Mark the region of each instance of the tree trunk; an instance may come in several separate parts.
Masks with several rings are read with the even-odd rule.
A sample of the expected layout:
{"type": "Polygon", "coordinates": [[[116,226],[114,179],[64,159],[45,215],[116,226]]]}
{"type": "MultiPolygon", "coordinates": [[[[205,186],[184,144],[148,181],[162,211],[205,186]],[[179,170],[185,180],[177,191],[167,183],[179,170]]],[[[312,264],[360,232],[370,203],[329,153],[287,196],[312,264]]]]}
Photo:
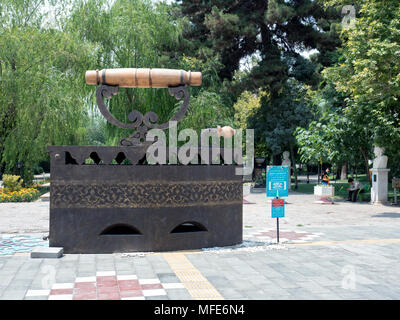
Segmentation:
{"type": "Polygon", "coordinates": [[[309,180],[309,165],[308,164],[306,165],[307,169],[307,183],[308,185],[310,181],[309,180]]]}
{"type": "Polygon", "coordinates": [[[347,178],[347,163],[346,163],[342,165],[340,177],[341,180],[346,180],[347,178]]]}
{"type": "Polygon", "coordinates": [[[297,190],[298,186],[297,168],[296,166],[294,154],[293,145],[290,145],[290,153],[291,157],[292,165],[294,171],[295,181],[295,190],[297,190]]]}
{"type": "Polygon", "coordinates": [[[360,151],[363,157],[364,161],[365,169],[368,180],[370,184],[372,183],[371,180],[369,168],[369,166],[367,154],[365,150],[362,150],[364,149],[360,147],[360,151]]]}

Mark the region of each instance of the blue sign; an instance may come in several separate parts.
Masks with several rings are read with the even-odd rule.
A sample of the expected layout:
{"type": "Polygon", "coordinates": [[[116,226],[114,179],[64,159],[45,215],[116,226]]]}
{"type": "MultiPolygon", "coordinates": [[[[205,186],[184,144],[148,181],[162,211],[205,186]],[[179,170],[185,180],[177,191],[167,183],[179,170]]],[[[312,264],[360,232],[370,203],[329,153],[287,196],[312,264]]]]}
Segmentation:
{"type": "Polygon", "coordinates": [[[267,197],[288,197],[289,191],[289,166],[268,166],[267,168],[266,181],[266,185],[267,197]]]}
{"type": "Polygon", "coordinates": [[[282,199],[273,199],[272,202],[271,213],[271,217],[274,218],[284,218],[284,200],[282,199]]]}

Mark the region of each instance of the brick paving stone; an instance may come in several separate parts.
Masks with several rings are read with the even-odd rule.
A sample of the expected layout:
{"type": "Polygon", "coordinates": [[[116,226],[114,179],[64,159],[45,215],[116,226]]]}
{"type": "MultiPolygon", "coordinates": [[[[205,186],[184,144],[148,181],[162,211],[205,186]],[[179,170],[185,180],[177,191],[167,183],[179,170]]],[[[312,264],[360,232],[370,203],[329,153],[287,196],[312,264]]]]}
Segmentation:
{"type": "Polygon", "coordinates": [[[107,271],[114,271],[115,269],[115,267],[113,263],[110,263],[96,262],[96,270],[98,271],[102,270],[107,271]]]}
{"type": "Polygon", "coordinates": [[[218,272],[215,268],[201,268],[201,273],[206,277],[215,276],[219,276],[221,274],[219,270],[218,272]]]}
{"type": "Polygon", "coordinates": [[[320,275],[322,276],[318,276],[308,277],[309,280],[314,282],[324,287],[328,287],[335,286],[333,287],[341,286],[341,281],[337,280],[332,280],[327,277],[328,276],[320,275]]]}
{"type": "Polygon", "coordinates": [[[78,254],[79,258],[79,263],[90,263],[92,264],[96,262],[96,258],[95,255],[91,254],[93,255],[85,254],[78,254]]]}
{"type": "Polygon", "coordinates": [[[122,270],[120,271],[127,270],[132,270],[133,266],[131,263],[127,262],[114,261],[116,262],[114,262],[116,270],[122,270]]]}
{"type": "Polygon", "coordinates": [[[292,282],[304,281],[308,281],[309,277],[307,275],[307,277],[301,274],[297,271],[298,269],[294,270],[292,270],[286,271],[281,274],[284,276],[279,278],[275,277],[277,279],[281,279],[292,282]]]}
{"type": "Polygon", "coordinates": [[[120,275],[127,275],[134,274],[136,273],[135,269],[131,268],[131,269],[122,270],[118,269],[116,269],[117,274],[120,275]]]}
{"type": "Polygon", "coordinates": [[[78,261],[79,259],[79,255],[77,254],[64,254],[64,255],[61,259],[62,262],[67,261],[78,261]]]}
{"type": "Polygon", "coordinates": [[[1,295],[0,300],[21,300],[24,298],[26,291],[27,290],[19,289],[7,289],[7,290],[3,292],[2,297],[1,295]]]}
{"type": "Polygon", "coordinates": [[[93,274],[95,274],[96,270],[96,268],[95,267],[89,268],[81,268],[79,267],[77,271],[77,274],[80,276],[89,276],[93,274]]]}
{"type": "Polygon", "coordinates": [[[233,300],[241,298],[245,298],[245,296],[237,290],[232,288],[219,288],[218,290],[223,297],[225,298],[223,299],[233,300]]]}
{"type": "MultiPolygon", "coordinates": [[[[348,299],[344,297],[334,293],[316,293],[316,298],[319,300],[339,300],[348,299]]],[[[348,300],[353,300],[360,299],[362,298],[352,298],[348,300]]]]}
{"type": "MultiPolygon", "coordinates": [[[[399,290],[393,290],[393,287],[389,285],[381,285],[377,284],[375,285],[368,285],[367,287],[371,289],[372,291],[378,295],[379,295],[393,299],[397,299],[396,300],[400,299],[400,297],[399,290]]],[[[368,292],[367,294],[371,293],[372,292],[368,292]]],[[[366,291],[362,292],[365,293],[365,292],[366,291]]]]}
{"type": "Polygon", "coordinates": [[[279,272],[278,272],[274,269],[268,266],[269,267],[265,267],[261,270],[259,270],[259,273],[265,276],[269,279],[278,278],[285,278],[285,275],[283,273],[279,272]]]}
{"type": "Polygon", "coordinates": [[[136,271],[135,273],[139,276],[137,277],[144,278],[152,278],[156,277],[156,273],[152,270],[145,269],[141,268],[136,268],[135,271],[136,271]]]}
{"type": "Polygon", "coordinates": [[[64,283],[69,282],[73,282],[76,277],[76,275],[75,271],[71,270],[66,271],[64,270],[58,270],[55,276],[55,280],[58,282],[64,283]]]}
{"type": "Polygon", "coordinates": [[[325,293],[327,294],[332,293],[332,290],[327,287],[322,286],[313,281],[309,281],[307,282],[299,282],[297,283],[299,287],[307,289],[313,293],[325,293]]]}
{"type": "Polygon", "coordinates": [[[31,281],[36,275],[39,271],[39,270],[30,271],[26,271],[24,272],[20,270],[19,270],[17,274],[15,275],[14,279],[17,280],[29,280],[31,281]]]}
{"type": "Polygon", "coordinates": [[[271,280],[274,285],[284,289],[292,288],[296,288],[300,287],[299,282],[292,281],[288,281],[284,279],[274,278],[276,279],[271,279],[271,280]]]}
{"type": "Polygon", "coordinates": [[[12,281],[14,277],[14,275],[0,275],[0,285],[3,286],[8,286],[12,281]]]}
{"type": "Polygon", "coordinates": [[[76,261],[65,261],[61,259],[59,264],[59,268],[62,269],[74,269],[78,266],[77,265],[76,261]]]}
{"type": "Polygon", "coordinates": [[[13,280],[7,287],[7,291],[10,290],[23,290],[28,289],[32,282],[32,279],[13,279],[13,280]]]}
{"type": "MultiPolygon", "coordinates": [[[[360,292],[359,295],[363,298],[361,299],[370,300],[386,300],[397,299],[392,297],[391,298],[390,294],[386,294],[377,292],[370,291],[372,292],[360,292]]],[[[397,298],[398,300],[398,295],[397,298]]]]}
{"type": "Polygon", "coordinates": [[[270,298],[271,296],[270,294],[260,289],[253,289],[251,290],[246,290],[245,294],[246,296],[247,297],[252,300],[264,300],[270,298]]]}
{"type": "Polygon", "coordinates": [[[168,296],[149,296],[151,297],[146,297],[146,300],[169,300],[168,296]]]}
{"type": "Polygon", "coordinates": [[[300,300],[307,299],[317,299],[317,296],[313,294],[310,290],[303,288],[290,288],[286,289],[292,296],[300,300]]]}
{"type": "Polygon", "coordinates": [[[28,297],[26,296],[22,299],[25,300],[48,300],[48,297],[46,296],[42,296],[28,297]]]}
{"type": "MultiPolygon", "coordinates": [[[[250,282],[246,280],[242,279],[239,278],[232,282],[232,283],[231,287],[234,288],[238,289],[240,291],[244,290],[253,289],[254,287],[254,285],[250,282]]],[[[217,287],[216,289],[218,289],[217,287]]]]}
{"type": "Polygon", "coordinates": [[[365,298],[362,293],[358,292],[346,291],[348,292],[335,293],[335,295],[338,295],[343,301],[343,299],[348,300],[364,300],[365,298]]]}
{"type": "Polygon", "coordinates": [[[5,290],[6,290],[7,286],[4,286],[0,285],[0,298],[1,296],[5,290]]]}
{"type": "Polygon", "coordinates": [[[170,273],[157,273],[156,275],[160,280],[163,283],[174,283],[179,282],[179,278],[172,272],[168,272],[170,273]]]}
{"type": "Polygon", "coordinates": [[[113,258],[113,254],[102,254],[96,253],[98,254],[94,254],[94,256],[96,260],[96,261],[100,261],[103,260],[108,261],[113,258]]]}
{"type": "Polygon", "coordinates": [[[262,275],[251,275],[245,278],[253,284],[253,285],[258,286],[258,285],[263,286],[267,286],[272,284],[273,282],[273,281],[262,275]]]}
{"type": "Polygon", "coordinates": [[[192,300],[194,299],[189,293],[186,289],[169,289],[171,290],[167,290],[167,295],[170,300],[192,300]]]}
{"type": "Polygon", "coordinates": [[[224,276],[230,281],[233,281],[237,279],[238,277],[239,276],[235,273],[230,271],[228,272],[224,272],[224,276]]]}

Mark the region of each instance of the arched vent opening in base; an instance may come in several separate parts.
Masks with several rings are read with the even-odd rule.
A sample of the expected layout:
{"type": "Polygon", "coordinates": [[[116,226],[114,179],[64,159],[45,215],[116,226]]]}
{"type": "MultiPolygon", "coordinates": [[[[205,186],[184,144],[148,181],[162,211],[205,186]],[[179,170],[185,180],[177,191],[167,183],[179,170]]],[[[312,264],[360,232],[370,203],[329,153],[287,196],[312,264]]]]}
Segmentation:
{"type": "Polygon", "coordinates": [[[124,224],[116,224],[109,227],[108,227],[99,234],[102,235],[141,235],[141,233],[139,230],[132,226],[124,224]]]}
{"type": "Polygon", "coordinates": [[[201,224],[197,222],[184,222],[173,229],[170,233],[181,233],[194,232],[198,232],[207,231],[207,229],[201,224]]]}

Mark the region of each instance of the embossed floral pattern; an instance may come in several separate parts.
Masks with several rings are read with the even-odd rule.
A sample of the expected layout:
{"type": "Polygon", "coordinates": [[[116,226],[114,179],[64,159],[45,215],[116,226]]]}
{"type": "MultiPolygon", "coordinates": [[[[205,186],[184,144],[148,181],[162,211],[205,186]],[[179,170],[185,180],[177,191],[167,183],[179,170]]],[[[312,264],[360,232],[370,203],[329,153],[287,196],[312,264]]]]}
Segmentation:
{"type": "Polygon", "coordinates": [[[51,193],[51,204],[53,208],[138,208],[165,207],[180,207],[200,205],[208,205],[238,203],[242,203],[242,185],[240,181],[227,181],[221,182],[208,181],[204,182],[187,183],[187,182],[162,183],[118,184],[91,184],[87,185],[79,184],[67,184],[53,183],[51,193]]]}

